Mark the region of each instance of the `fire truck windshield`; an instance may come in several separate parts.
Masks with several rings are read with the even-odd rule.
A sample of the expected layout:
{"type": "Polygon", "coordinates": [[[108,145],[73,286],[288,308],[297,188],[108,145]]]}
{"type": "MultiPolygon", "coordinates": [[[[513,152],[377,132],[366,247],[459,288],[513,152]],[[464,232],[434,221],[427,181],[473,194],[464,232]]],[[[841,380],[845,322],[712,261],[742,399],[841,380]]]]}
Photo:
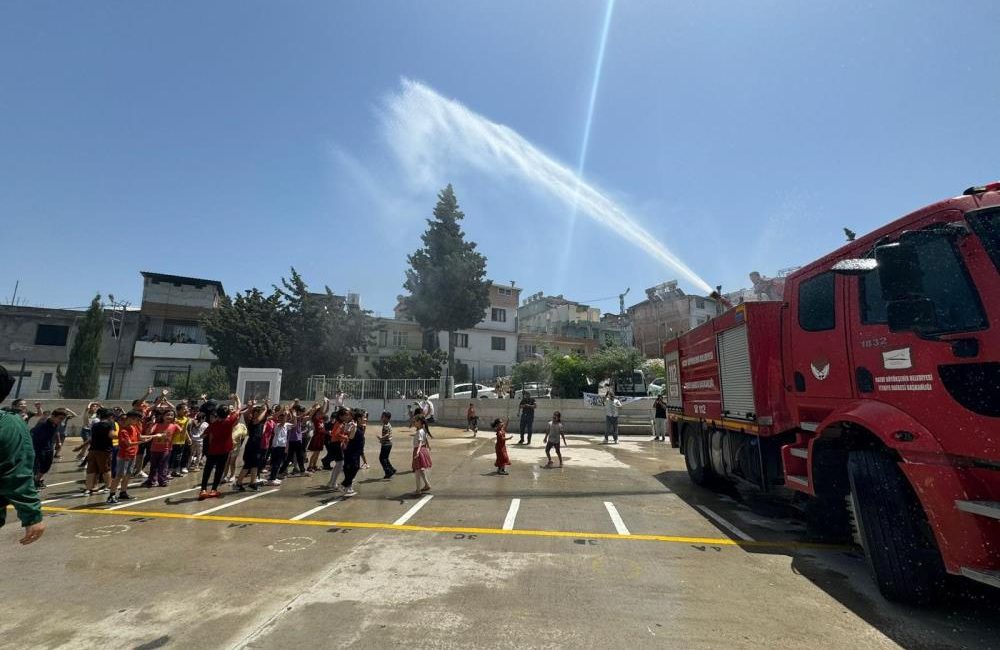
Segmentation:
{"type": "MultiPolygon", "coordinates": [[[[922,273],[924,296],[934,303],[936,327],[924,333],[937,335],[977,330],[988,326],[979,296],[954,241],[948,236],[921,238],[913,243],[922,273]]],[[[863,278],[861,295],[863,323],[887,323],[885,303],[882,296],[879,273],[867,273],[863,278]]]]}
{"type": "Polygon", "coordinates": [[[975,233],[979,236],[986,251],[996,267],[1000,272],[1000,208],[992,208],[967,214],[968,222],[975,233]]]}

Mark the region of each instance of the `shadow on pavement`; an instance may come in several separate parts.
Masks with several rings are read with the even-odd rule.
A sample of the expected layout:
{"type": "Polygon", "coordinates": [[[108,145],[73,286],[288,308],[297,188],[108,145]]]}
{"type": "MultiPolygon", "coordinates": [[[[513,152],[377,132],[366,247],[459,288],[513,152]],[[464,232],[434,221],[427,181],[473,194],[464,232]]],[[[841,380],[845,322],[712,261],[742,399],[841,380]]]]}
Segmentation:
{"type": "MultiPolygon", "coordinates": [[[[829,596],[902,647],[916,650],[944,648],[1000,648],[1000,591],[960,578],[953,578],[938,603],[929,607],[917,607],[892,603],[883,598],[869,575],[863,553],[857,546],[853,550],[804,548],[757,547],[747,546],[743,550],[753,554],[786,555],[791,557],[791,571],[807,579],[829,596]]],[[[699,505],[709,506],[725,517],[727,510],[744,510],[762,518],[795,523],[799,533],[787,531],[795,541],[809,543],[818,541],[807,536],[801,511],[786,497],[761,493],[729,485],[718,490],[710,490],[693,485],[684,471],[665,471],[653,477],[693,508],[699,505]]],[[[725,536],[738,541],[734,535],[716,522],[706,517],[725,536]]]]}

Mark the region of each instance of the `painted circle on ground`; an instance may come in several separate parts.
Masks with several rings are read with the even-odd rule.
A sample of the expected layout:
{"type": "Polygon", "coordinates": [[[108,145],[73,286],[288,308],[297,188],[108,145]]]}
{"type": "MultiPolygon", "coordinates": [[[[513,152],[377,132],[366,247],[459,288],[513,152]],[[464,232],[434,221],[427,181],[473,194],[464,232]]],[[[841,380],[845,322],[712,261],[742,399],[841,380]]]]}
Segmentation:
{"type": "Polygon", "coordinates": [[[76,533],[75,537],[82,539],[99,539],[129,531],[131,527],[124,524],[111,524],[93,528],[76,533]]]}
{"type": "Polygon", "coordinates": [[[310,537],[299,536],[280,539],[274,543],[267,546],[269,550],[280,553],[300,551],[310,547],[316,543],[316,540],[310,537]]]}

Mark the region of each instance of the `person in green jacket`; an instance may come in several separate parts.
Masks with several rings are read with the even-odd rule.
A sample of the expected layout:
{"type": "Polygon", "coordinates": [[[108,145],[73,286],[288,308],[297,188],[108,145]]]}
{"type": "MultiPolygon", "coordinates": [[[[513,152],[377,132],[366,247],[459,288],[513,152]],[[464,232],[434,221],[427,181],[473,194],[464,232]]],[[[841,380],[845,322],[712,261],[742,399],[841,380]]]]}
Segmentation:
{"type": "MultiPolygon", "coordinates": [[[[24,421],[19,415],[6,411],[0,411],[0,527],[4,526],[7,505],[13,506],[24,528],[24,537],[20,539],[20,544],[29,544],[39,539],[46,529],[42,519],[40,499],[34,484],[34,451],[30,435],[24,421]]],[[[0,366],[0,402],[6,399],[15,381],[3,366],[0,366]]]]}

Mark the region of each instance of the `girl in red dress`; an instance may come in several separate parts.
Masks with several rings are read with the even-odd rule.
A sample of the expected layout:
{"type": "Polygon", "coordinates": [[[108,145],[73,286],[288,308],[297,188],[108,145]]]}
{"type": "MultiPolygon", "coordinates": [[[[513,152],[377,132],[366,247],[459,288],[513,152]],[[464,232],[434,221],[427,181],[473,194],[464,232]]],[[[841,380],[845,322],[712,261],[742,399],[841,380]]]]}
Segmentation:
{"type": "Polygon", "coordinates": [[[496,458],[495,465],[497,468],[497,473],[501,475],[509,475],[505,467],[511,465],[507,449],[506,441],[513,437],[508,435],[506,429],[507,423],[498,418],[493,421],[492,426],[496,433],[496,439],[495,448],[496,458]]]}

